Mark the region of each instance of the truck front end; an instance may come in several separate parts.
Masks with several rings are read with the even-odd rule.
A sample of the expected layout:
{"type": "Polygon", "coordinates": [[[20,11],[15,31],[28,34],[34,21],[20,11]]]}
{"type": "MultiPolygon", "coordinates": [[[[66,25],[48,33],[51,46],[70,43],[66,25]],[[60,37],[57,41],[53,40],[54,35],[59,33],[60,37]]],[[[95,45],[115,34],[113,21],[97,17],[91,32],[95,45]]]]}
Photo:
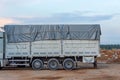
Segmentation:
{"type": "Polygon", "coordinates": [[[4,29],[3,31],[1,27],[0,29],[0,68],[4,67],[3,66],[4,53],[4,29]]]}

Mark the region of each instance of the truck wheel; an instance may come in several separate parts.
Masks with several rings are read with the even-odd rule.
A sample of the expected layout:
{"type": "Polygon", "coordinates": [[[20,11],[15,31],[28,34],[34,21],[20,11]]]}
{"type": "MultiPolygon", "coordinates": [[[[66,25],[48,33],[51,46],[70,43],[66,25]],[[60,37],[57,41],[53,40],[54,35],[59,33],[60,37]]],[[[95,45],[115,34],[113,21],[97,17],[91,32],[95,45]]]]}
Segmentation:
{"type": "Polygon", "coordinates": [[[59,67],[59,61],[57,59],[53,58],[49,60],[48,63],[48,68],[51,70],[57,70],[59,67]]]}
{"type": "Polygon", "coordinates": [[[34,59],[32,62],[32,68],[35,70],[39,70],[43,68],[43,64],[42,60],[38,59],[34,59]]]}
{"type": "Polygon", "coordinates": [[[68,58],[64,60],[63,63],[63,68],[67,70],[72,70],[74,67],[74,61],[70,58],[68,58]]]}

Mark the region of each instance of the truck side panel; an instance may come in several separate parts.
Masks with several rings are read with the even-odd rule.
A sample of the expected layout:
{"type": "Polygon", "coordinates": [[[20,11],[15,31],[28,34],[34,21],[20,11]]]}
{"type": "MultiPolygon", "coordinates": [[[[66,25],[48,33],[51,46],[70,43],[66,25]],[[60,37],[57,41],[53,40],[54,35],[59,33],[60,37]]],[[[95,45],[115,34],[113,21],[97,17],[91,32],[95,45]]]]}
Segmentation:
{"type": "Polygon", "coordinates": [[[63,40],[61,44],[61,40],[45,40],[43,41],[36,41],[31,43],[31,53],[30,50],[30,44],[29,42],[19,43],[7,43],[6,48],[6,58],[15,57],[25,57],[29,56],[36,57],[53,57],[68,56],[97,56],[101,55],[99,53],[99,41],[95,40],[63,40]]]}
{"type": "Polygon", "coordinates": [[[3,38],[0,38],[0,59],[3,59],[3,38]]]}
{"type": "Polygon", "coordinates": [[[97,56],[101,55],[99,53],[99,41],[97,40],[64,40],[63,39],[62,44],[60,40],[46,40],[44,41],[38,41],[32,42],[32,49],[31,47],[32,52],[32,56],[47,57],[55,57],[59,56],[57,57],[64,56],[97,56]]]}
{"type": "Polygon", "coordinates": [[[33,57],[34,56],[35,58],[35,56],[38,57],[48,57],[46,56],[51,57],[58,56],[58,58],[61,54],[61,41],[59,40],[46,40],[42,41],[38,41],[32,42],[31,50],[33,50],[31,52],[33,57]]]}
{"type": "Polygon", "coordinates": [[[63,40],[63,55],[66,56],[99,56],[100,55],[99,52],[99,41],[97,40],[63,40]]]}
{"type": "Polygon", "coordinates": [[[7,58],[16,57],[25,57],[30,56],[30,43],[28,42],[25,42],[21,43],[6,43],[6,53],[5,57],[7,58]]]}

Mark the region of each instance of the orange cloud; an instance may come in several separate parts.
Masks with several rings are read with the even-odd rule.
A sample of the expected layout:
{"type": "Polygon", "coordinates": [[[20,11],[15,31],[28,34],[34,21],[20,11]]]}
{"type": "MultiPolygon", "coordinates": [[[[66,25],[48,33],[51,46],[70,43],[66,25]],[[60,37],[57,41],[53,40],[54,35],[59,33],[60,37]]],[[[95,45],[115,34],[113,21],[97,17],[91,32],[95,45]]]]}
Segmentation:
{"type": "Polygon", "coordinates": [[[0,18],[0,27],[3,27],[4,25],[11,24],[17,24],[21,22],[8,18],[0,18]]]}

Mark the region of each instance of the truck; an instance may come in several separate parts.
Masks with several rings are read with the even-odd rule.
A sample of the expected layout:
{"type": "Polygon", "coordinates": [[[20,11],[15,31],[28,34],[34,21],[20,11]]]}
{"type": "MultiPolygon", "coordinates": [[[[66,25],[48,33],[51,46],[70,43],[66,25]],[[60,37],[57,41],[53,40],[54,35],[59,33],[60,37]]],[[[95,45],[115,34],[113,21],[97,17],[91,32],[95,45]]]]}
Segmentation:
{"type": "Polygon", "coordinates": [[[30,67],[35,70],[40,70],[46,67],[44,66],[46,66],[51,70],[56,70],[60,68],[61,65],[63,69],[67,70],[71,70],[76,68],[78,64],[78,62],[85,63],[89,63],[93,64],[93,67],[97,68],[97,60],[96,58],[100,56],[100,38],[101,32],[100,25],[98,24],[43,24],[40,25],[6,25],[3,27],[3,31],[1,28],[0,35],[0,69],[7,67],[20,67],[18,66],[30,67]]]}

